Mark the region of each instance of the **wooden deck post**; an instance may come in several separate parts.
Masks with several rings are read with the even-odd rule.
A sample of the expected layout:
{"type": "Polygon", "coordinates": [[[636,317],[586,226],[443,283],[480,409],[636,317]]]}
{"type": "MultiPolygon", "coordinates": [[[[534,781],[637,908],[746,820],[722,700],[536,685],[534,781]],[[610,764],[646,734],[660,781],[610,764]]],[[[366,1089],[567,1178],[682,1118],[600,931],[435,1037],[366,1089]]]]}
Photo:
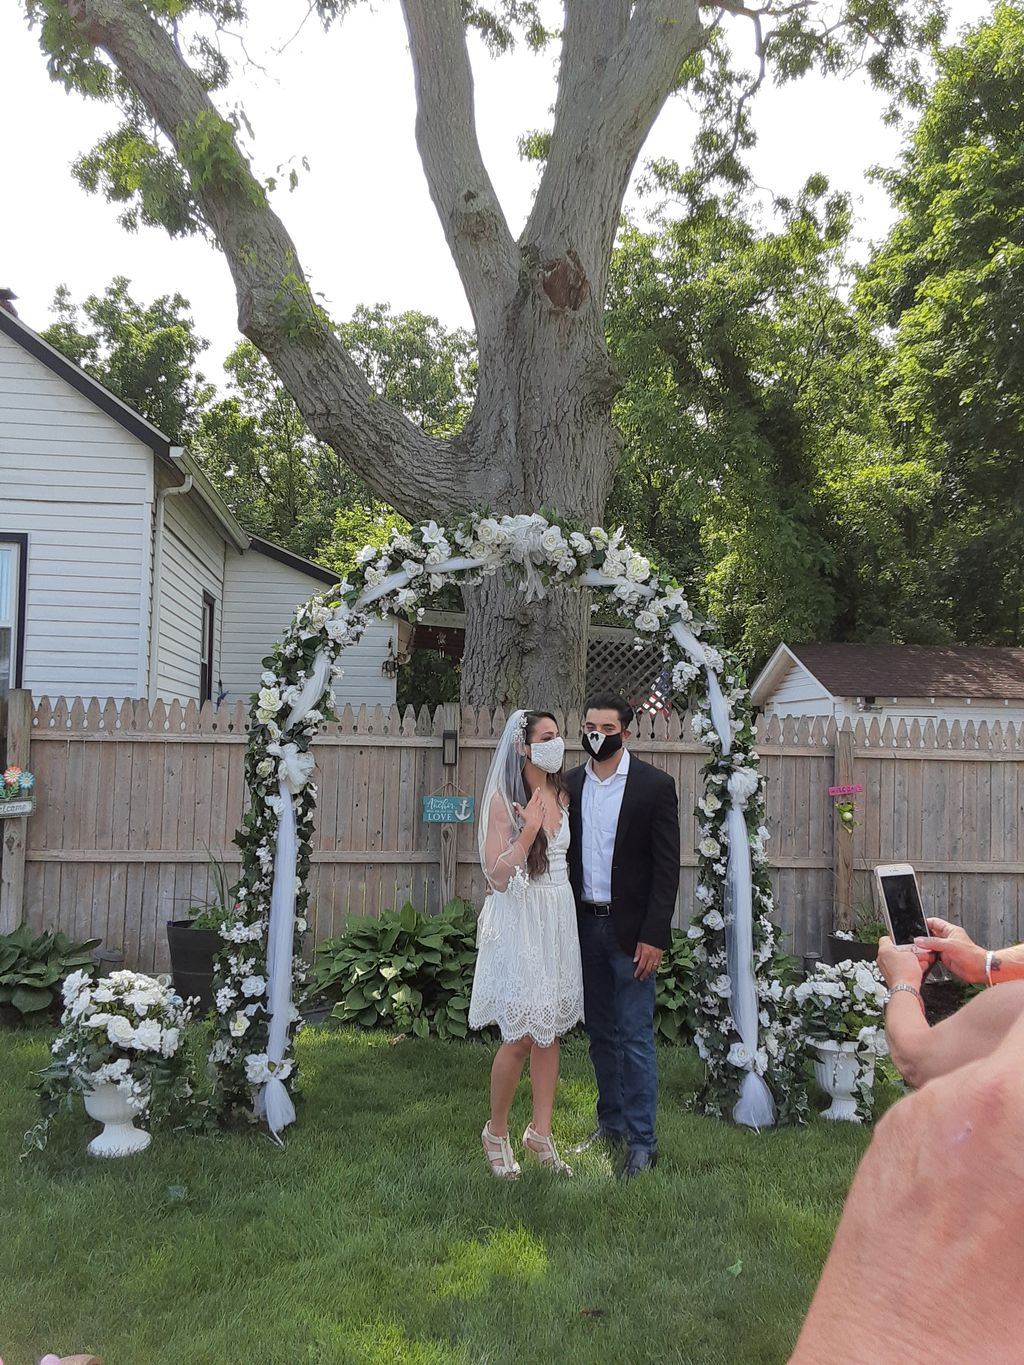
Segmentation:
{"type": "MultiPolygon", "coordinates": [[[[844,829],[833,806],[832,824],[833,866],[835,882],[834,929],[852,930],[853,914],[853,834],[844,829]]],[[[834,786],[846,786],[853,784],[854,760],[854,733],[847,722],[836,730],[834,752],[834,786]]]]}
{"type": "MultiPolygon", "coordinates": [[[[13,817],[0,821],[0,838],[3,842],[3,855],[0,867],[0,933],[8,933],[17,928],[23,918],[28,817],[13,817]]],[[[7,701],[6,755],[3,767],[15,765],[25,770],[30,770],[30,750],[32,715],[32,697],[30,691],[18,689],[10,692],[7,701]]]]}

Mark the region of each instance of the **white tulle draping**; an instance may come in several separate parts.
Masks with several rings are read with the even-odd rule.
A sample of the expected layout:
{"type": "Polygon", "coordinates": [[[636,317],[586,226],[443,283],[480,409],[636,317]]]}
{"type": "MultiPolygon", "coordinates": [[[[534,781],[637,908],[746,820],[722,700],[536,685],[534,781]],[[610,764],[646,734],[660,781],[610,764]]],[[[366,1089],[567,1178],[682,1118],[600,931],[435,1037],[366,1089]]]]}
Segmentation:
{"type": "MultiPolygon", "coordinates": [[[[751,855],[744,808],[748,798],[730,789],[728,793],[729,807],[726,825],[728,848],[725,893],[726,964],[731,986],[730,1009],[747,1058],[743,1064],[747,1073],[742,1081],[739,1098],[733,1110],[733,1118],[739,1124],[757,1129],[774,1125],[776,1114],[774,1101],[766,1083],[753,1069],[758,1045],[758,1002],[753,950],[753,899],[751,855]]],[[[705,672],[712,722],[726,756],[732,751],[732,735],[728,709],[715,672],[710,666],[704,649],[699,640],[680,622],[669,627],[678,643],[705,672]]]]}
{"type": "MultiPolygon", "coordinates": [[[[278,819],[267,945],[267,1007],[269,1016],[267,1057],[271,1067],[281,1066],[287,1048],[289,1028],[294,1016],[292,993],[298,847],[294,798],[310,781],[315,764],[313,754],[300,752],[296,743],[280,741],[267,745],[267,752],[278,759],[279,796],[276,803],[278,819]]],[[[316,654],[306,681],[283,726],[283,734],[301,722],[322,699],[329,683],[332,661],[323,649],[316,654]]],[[[283,1078],[272,1075],[257,1094],[256,1107],[275,1137],[296,1118],[296,1114],[283,1078]]]]}
{"type": "MultiPolygon", "coordinates": [[[[292,962],[296,897],[297,843],[293,794],[284,778],[279,783],[278,823],[267,947],[267,1005],[270,1018],[266,1058],[272,1067],[280,1065],[284,1057],[292,1014],[292,962]]],[[[287,1088],[280,1077],[272,1075],[264,1084],[257,1096],[257,1112],[264,1117],[273,1136],[279,1140],[279,1131],[295,1120],[295,1110],[287,1088]]]]}

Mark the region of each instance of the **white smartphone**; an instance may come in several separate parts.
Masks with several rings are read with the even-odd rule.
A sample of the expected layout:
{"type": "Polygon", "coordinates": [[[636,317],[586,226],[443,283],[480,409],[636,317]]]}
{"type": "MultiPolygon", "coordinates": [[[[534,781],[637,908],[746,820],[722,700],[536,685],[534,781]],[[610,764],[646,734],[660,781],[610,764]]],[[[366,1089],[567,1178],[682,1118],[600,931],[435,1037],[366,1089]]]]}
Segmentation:
{"type": "Polygon", "coordinates": [[[908,864],[877,865],[874,869],[874,875],[879,894],[880,907],[891,938],[896,945],[911,945],[917,936],[928,936],[929,931],[923,908],[918,882],[914,868],[908,864]]]}

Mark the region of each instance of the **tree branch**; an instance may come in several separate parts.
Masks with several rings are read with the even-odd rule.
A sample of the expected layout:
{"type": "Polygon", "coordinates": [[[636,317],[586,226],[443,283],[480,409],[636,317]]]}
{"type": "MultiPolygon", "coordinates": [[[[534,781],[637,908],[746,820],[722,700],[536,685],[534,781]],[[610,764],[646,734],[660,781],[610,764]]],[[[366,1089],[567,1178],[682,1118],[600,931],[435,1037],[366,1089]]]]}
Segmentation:
{"type": "Polygon", "coordinates": [[[518,283],[518,252],[482,158],[475,126],[473,79],[460,0],[402,0],[414,71],[417,102],[416,138],[431,196],[470,304],[482,344],[499,330],[518,283]]]}
{"type": "Polygon", "coordinates": [[[193,193],[226,258],[235,283],[240,330],[260,348],[290,392],[313,433],[332,448],[384,499],[412,518],[465,508],[474,495],[471,471],[456,446],[427,436],[392,404],[376,397],[311,295],[293,243],[239,149],[231,127],[219,115],[197,77],[179,53],[170,35],[134,0],[59,0],[86,41],[105,50],[173,146],[189,173],[193,193]]]}
{"type": "Polygon", "coordinates": [[[607,269],[624,193],[639,153],[657,116],[677,82],[684,60],[700,43],[703,32],[696,0],[640,0],[632,6],[611,0],[599,0],[607,21],[598,35],[592,7],[581,0],[566,0],[566,28],[563,41],[556,120],[550,154],[525,235],[544,256],[554,257],[574,250],[599,303],[603,298],[607,269]]]}

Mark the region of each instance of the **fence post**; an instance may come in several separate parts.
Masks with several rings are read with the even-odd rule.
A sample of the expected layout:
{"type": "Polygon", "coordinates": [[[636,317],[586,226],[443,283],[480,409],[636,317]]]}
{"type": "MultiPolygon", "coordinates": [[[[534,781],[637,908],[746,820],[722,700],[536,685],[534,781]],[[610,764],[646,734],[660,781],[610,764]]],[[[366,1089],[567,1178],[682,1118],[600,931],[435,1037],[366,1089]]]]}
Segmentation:
{"type": "MultiPolygon", "coordinates": [[[[832,830],[835,889],[834,928],[848,930],[852,929],[853,883],[853,841],[851,833],[843,829],[833,807],[832,830]]],[[[854,768],[854,734],[847,721],[836,729],[834,752],[834,786],[852,785],[854,768]]]]}
{"type": "MultiPolygon", "coordinates": [[[[440,856],[440,909],[451,902],[455,896],[458,861],[458,827],[453,824],[442,824],[439,828],[440,856]]],[[[443,731],[455,731],[461,742],[462,732],[460,707],[453,703],[445,703],[443,707],[443,731]]],[[[458,765],[452,771],[444,767],[445,790],[451,784],[457,785],[458,765]]]]}
{"type": "MultiPolygon", "coordinates": [[[[0,933],[8,933],[17,928],[23,918],[26,846],[28,817],[14,817],[0,821],[0,837],[3,841],[3,857],[0,866],[0,933]]],[[[30,691],[18,689],[10,692],[7,699],[6,767],[14,765],[29,770],[32,712],[32,697],[30,691]]]]}

